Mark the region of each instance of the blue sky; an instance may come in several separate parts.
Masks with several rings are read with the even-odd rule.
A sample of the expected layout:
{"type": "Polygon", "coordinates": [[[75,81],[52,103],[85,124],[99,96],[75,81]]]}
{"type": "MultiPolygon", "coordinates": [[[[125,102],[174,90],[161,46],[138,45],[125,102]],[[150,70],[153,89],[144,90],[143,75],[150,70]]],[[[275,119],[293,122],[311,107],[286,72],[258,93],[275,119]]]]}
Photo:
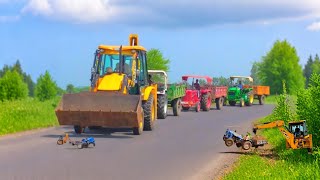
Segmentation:
{"type": "Polygon", "coordinates": [[[259,60],[271,47],[274,41],[286,39],[296,47],[300,60],[300,64],[304,65],[309,55],[320,53],[320,1],[314,0],[305,1],[301,0],[284,0],[280,2],[275,0],[200,0],[196,1],[182,0],[163,0],[159,1],[149,0],[138,0],[134,1],[124,0],[0,0],[0,66],[7,64],[12,64],[19,58],[24,70],[31,75],[34,80],[48,69],[60,87],[64,87],[69,83],[79,86],[89,85],[90,67],[92,63],[94,51],[99,44],[127,44],[129,33],[139,33],[140,43],[148,49],[157,48],[161,50],[165,56],[171,60],[170,81],[178,81],[183,74],[194,74],[214,76],[249,75],[252,62],[259,60]]]}

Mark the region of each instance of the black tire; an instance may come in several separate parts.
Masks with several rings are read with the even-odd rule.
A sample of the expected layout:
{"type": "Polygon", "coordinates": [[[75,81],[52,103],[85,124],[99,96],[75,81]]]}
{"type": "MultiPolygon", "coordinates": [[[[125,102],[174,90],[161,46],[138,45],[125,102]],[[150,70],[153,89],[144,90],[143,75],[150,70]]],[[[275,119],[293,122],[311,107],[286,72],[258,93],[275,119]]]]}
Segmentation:
{"type": "Polygon", "coordinates": [[[84,147],[82,143],[81,143],[77,145],[78,149],[82,149],[84,147]]]}
{"type": "Polygon", "coordinates": [[[208,94],[205,94],[201,96],[201,109],[205,111],[209,111],[211,106],[211,105],[208,107],[207,105],[210,101],[210,104],[211,104],[211,95],[207,93],[208,94]]]}
{"type": "Polygon", "coordinates": [[[242,143],[242,149],[247,151],[248,149],[249,151],[252,146],[252,143],[250,141],[246,141],[242,143]]]}
{"type": "Polygon", "coordinates": [[[221,109],[223,105],[223,98],[219,97],[221,98],[217,98],[215,99],[216,107],[218,110],[222,110],[221,109]]]}
{"type": "Polygon", "coordinates": [[[76,134],[80,134],[83,133],[85,128],[78,125],[75,125],[74,128],[74,130],[76,134]]]}
{"type": "Polygon", "coordinates": [[[228,148],[229,147],[233,145],[233,139],[230,138],[225,140],[225,144],[228,148]]]}
{"type": "Polygon", "coordinates": [[[265,97],[266,96],[262,95],[258,97],[259,99],[259,103],[260,105],[264,105],[265,101],[265,97]]]}
{"type": "Polygon", "coordinates": [[[242,107],[246,104],[245,103],[243,99],[244,98],[240,98],[240,101],[239,106],[242,107]]]}
{"type": "Polygon", "coordinates": [[[248,92],[247,95],[248,99],[247,100],[249,101],[245,102],[246,107],[247,106],[251,106],[253,102],[250,102],[250,97],[251,95],[253,100],[254,99],[253,95],[254,96],[252,91],[248,92]]]}
{"type": "Polygon", "coordinates": [[[227,98],[225,97],[223,97],[223,106],[226,106],[227,104],[227,98]]]}
{"type": "Polygon", "coordinates": [[[168,102],[167,97],[164,93],[164,95],[162,94],[158,94],[157,105],[157,115],[158,119],[165,119],[167,116],[167,110],[168,102]]]}
{"type": "Polygon", "coordinates": [[[151,95],[150,93],[149,98],[147,101],[143,102],[143,105],[142,105],[144,113],[144,126],[143,130],[148,131],[152,131],[154,127],[154,123],[155,119],[154,115],[152,118],[152,110],[154,105],[153,100],[154,102],[154,98],[152,94],[151,95]]]}
{"type": "Polygon", "coordinates": [[[229,105],[231,106],[235,106],[236,105],[236,101],[229,101],[229,105]]]}
{"type": "Polygon", "coordinates": [[[189,107],[183,107],[182,105],[182,109],[185,111],[187,111],[191,108],[189,107]]]}
{"type": "Polygon", "coordinates": [[[181,112],[181,100],[179,97],[178,99],[174,99],[172,104],[173,106],[172,105],[173,111],[174,116],[179,116],[181,112]]]}

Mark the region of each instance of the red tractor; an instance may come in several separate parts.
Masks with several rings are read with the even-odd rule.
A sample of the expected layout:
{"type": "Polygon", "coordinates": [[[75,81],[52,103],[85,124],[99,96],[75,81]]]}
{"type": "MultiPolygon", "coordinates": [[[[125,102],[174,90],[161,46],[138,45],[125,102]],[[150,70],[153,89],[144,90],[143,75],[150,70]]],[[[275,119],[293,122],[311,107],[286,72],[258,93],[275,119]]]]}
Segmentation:
{"type": "Polygon", "coordinates": [[[186,95],[182,98],[182,102],[181,102],[183,110],[188,110],[192,107],[195,107],[197,113],[198,112],[199,112],[201,108],[203,111],[209,111],[211,107],[212,102],[216,102],[216,107],[219,111],[221,109],[223,105],[226,105],[225,101],[226,99],[228,87],[226,86],[213,86],[212,83],[212,78],[208,76],[207,76],[206,76],[184,75],[186,76],[182,76],[182,79],[187,85],[186,95]]]}

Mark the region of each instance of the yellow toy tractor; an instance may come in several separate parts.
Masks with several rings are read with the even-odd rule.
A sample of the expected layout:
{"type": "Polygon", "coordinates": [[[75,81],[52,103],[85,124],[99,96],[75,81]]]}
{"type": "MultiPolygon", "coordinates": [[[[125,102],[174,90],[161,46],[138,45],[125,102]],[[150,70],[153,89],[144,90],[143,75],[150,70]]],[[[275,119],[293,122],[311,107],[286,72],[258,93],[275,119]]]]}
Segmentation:
{"type": "Polygon", "coordinates": [[[157,109],[157,84],[149,84],[146,52],[145,48],[138,45],[138,35],[132,34],[129,37],[129,46],[114,46],[100,45],[96,51],[91,73],[91,88],[90,92],[84,92],[73,94],[65,94],[56,110],[56,114],[60,125],[74,125],[74,129],[76,133],[80,133],[84,132],[85,127],[97,127],[102,126],[112,128],[132,128],[135,135],[140,135],[143,130],[152,130],[156,119],[157,109]]]}
{"type": "Polygon", "coordinates": [[[277,127],[284,136],[286,139],[286,147],[288,148],[297,149],[304,148],[308,149],[308,152],[312,152],[312,146],[313,148],[312,139],[312,135],[307,133],[306,121],[304,120],[292,122],[289,122],[289,126],[288,128],[284,125],[284,121],[279,120],[277,121],[271,122],[259,125],[255,125],[253,129],[254,134],[259,129],[273,128],[277,127]]]}

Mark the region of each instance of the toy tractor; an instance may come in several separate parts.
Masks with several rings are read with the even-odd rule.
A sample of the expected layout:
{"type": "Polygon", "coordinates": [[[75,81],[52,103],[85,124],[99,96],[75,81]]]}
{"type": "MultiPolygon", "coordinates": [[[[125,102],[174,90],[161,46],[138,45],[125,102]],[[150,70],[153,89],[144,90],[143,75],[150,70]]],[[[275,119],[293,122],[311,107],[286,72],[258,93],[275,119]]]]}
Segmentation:
{"type": "Polygon", "coordinates": [[[168,116],[167,115],[168,104],[170,104],[172,108],[174,117],[175,116],[179,116],[179,115],[181,111],[181,99],[184,95],[185,97],[186,86],[183,84],[168,84],[168,76],[166,72],[162,70],[148,70],[149,77],[152,83],[158,84],[157,85],[157,118],[160,119],[164,119],[168,116]]]}
{"type": "Polygon", "coordinates": [[[228,94],[227,98],[230,106],[234,106],[239,102],[240,107],[247,106],[251,106],[253,103],[254,99],[258,99],[259,100],[259,104],[263,106],[265,99],[266,96],[270,95],[270,90],[269,86],[267,86],[253,85],[253,80],[251,77],[237,76],[231,76],[230,79],[230,85],[228,90],[228,94]]]}
{"type": "Polygon", "coordinates": [[[249,133],[245,136],[243,136],[235,132],[237,131],[232,131],[228,129],[227,129],[223,137],[225,144],[228,148],[234,144],[239,148],[240,148],[246,151],[250,150],[252,146],[253,147],[258,148],[259,146],[263,146],[268,143],[267,142],[266,140],[258,138],[257,136],[253,137],[251,137],[249,133]]]}
{"type": "Polygon", "coordinates": [[[60,136],[57,142],[58,145],[62,145],[67,143],[68,141],[70,145],[71,143],[73,147],[74,146],[77,146],[78,148],[79,149],[91,147],[93,147],[97,144],[95,144],[95,139],[92,137],[85,138],[80,141],[73,141],[69,138],[69,134],[67,132],[64,137],[62,136],[60,136]]]}
{"type": "Polygon", "coordinates": [[[253,90],[252,87],[243,88],[244,83],[252,85],[253,81],[254,80],[250,77],[232,76],[230,78],[230,86],[228,89],[228,94],[227,98],[230,106],[235,106],[238,101],[240,105],[240,107],[247,106],[251,106],[253,102],[254,98],[253,90]]]}
{"type": "Polygon", "coordinates": [[[212,101],[216,103],[216,107],[219,111],[221,109],[223,105],[226,98],[228,88],[225,86],[213,86],[212,83],[212,78],[208,76],[184,75],[186,76],[182,76],[182,79],[187,86],[186,95],[182,98],[182,102],[181,102],[183,111],[184,110],[188,110],[192,107],[195,107],[196,112],[199,112],[201,108],[204,111],[209,111],[211,108],[212,101]],[[187,81],[191,79],[191,82],[187,81]]]}

